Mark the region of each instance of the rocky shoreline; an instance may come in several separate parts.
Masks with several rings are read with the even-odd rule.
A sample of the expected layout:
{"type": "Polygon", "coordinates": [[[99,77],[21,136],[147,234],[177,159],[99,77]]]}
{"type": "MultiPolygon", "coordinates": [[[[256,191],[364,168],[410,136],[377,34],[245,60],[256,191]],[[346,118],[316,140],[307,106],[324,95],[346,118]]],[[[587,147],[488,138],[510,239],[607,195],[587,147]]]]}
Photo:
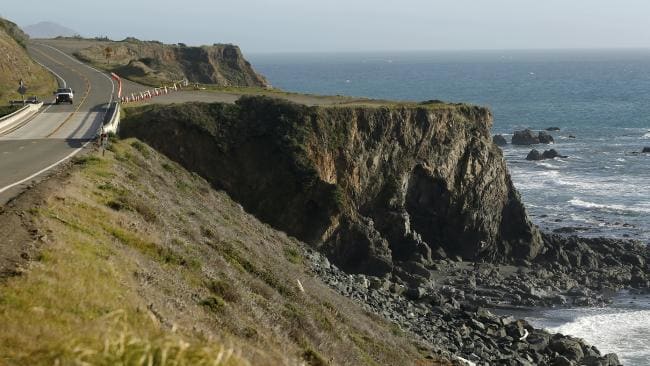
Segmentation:
{"type": "Polygon", "coordinates": [[[590,239],[544,234],[544,240],[549,248],[541,260],[516,266],[465,262],[460,260],[438,259],[431,267],[426,283],[406,283],[398,274],[381,278],[359,274],[347,274],[334,265],[321,253],[305,247],[306,256],[313,273],[338,292],[357,301],[367,310],[394,322],[402,329],[410,332],[431,346],[431,352],[448,358],[469,361],[477,365],[620,365],[619,358],[614,354],[602,355],[598,349],[577,338],[536,329],[524,320],[518,320],[510,316],[496,316],[489,308],[514,309],[532,309],[542,307],[581,306],[606,306],[618,291],[624,288],[642,292],[648,290],[648,249],[639,243],[607,239],[590,239]]]}

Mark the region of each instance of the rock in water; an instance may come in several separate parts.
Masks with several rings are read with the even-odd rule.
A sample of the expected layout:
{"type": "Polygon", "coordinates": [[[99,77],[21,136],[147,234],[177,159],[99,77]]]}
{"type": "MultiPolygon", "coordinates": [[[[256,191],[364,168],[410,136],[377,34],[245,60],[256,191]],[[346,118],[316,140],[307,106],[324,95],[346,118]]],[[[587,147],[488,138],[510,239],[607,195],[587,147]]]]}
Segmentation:
{"type": "Polygon", "coordinates": [[[562,158],[566,158],[569,156],[560,155],[555,149],[551,149],[543,152],[542,157],[545,159],[547,159],[562,158]]]}
{"type": "Polygon", "coordinates": [[[642,153],[650,153],[650,147],[644,147],[642,151],[642,153]]]}
{"type": "Polygon", "coordinates": [[[547,130],[545,131],[560,131],[560,128],[558,127],[550,127],[545,129],[547,130]]]}
{"type": "Polygon", "coordinates": [[[498,146],[503,146],[507,145],[507,141],[502,135],[498,134],[493,136],[493,142],[498,146]]]}
{"type": "Polygon", "coordinates": [[[540,131],[538,135],[538,139],[540,143],[547,144],[554,143],[554,140],[552,136],[546,132],[542,131],[540,131]]]}
{"type": "Polygon", "coordinates": [[[531,145],[540,143],[539,136],[535,136],[530,129],[528,129],[521,131],[515,131],[513,135],[511,143],[514,145],[531,145]]]}
{"type": "Polygon", "coordinates": [[[529,152],[529,153],[526,158],[526,160],[532,161],[536,161],[548,159],[561,158],[567,158],[568,156],[561,155],[554,149],[547,150],[542,153],[535,149],[534,149],[529,152]]]}
{"type": "Polygon", "coordinates": [[[526,160],[532,161],[536,161],[543,160],[544,158],[542,154],[537,150],[536,149],[532,149],[526,157],[526,160]]]}

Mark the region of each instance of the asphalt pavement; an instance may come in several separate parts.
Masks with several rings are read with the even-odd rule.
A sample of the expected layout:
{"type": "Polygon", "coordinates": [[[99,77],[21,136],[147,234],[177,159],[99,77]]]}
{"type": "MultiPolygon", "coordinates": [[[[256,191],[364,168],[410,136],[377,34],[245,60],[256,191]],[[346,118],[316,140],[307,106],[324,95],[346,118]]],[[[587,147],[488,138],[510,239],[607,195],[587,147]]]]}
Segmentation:
{"type": "Polygon", "coordinates": [[[0,205],[5,203],[28,184],[40,178],[51,168],[70,158],[84,149],[89,141],[95,137],[102,124],[109,103],[116,97],[114,83],[109,76],[83,64],[70,56],[48,45],[35,42],[28,45],[28,51],[34,60],[40,63],[56,75],[60,86],[68,86],[74,90],[74,105],[65,104],[57,105],[53,103],[54,99],[47,101],[38,113],[11,130],[0,135],[0,205]]]}

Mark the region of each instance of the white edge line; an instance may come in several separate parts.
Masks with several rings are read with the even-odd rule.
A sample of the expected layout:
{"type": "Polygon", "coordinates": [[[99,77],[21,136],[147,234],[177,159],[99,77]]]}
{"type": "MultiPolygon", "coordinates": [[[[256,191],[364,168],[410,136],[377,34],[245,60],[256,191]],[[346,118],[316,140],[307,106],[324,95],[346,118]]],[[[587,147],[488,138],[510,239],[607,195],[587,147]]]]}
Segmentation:
{"type": "Polygon", "coordinates": [[[43,169],[33,174],[28,177],[0,189],[0,193],[1,193],[18,185],[22,184],[55,167],[59,165],[69,159],[75,155],[80,151],[86,147],[91,141],[88,141],[81,146],[83,147],[78,148],[68,155],[62,159],[43,169]]]}
{"type": "Polygon", "coordinates": [[[34,58],[32,56],[32,60],[38,64],[46,69],[53,74],[62,81],[64,89],[67,85],[67,83],[65,79],[63,78],[57,73],[47,66],[38,61],[34,58]]]}

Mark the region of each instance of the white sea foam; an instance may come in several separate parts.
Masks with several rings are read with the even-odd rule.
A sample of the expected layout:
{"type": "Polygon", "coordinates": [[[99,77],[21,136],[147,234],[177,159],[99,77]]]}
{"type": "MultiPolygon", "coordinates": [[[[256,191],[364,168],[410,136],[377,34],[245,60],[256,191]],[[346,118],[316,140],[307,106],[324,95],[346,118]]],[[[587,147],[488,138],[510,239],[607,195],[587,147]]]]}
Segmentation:
{"type": "Polygon", "coordinates": [[[632,365],[650,365],[650,349],[648,345],[650,341],[650,310],[624,311],[615,313],[591,314],[585,309],[586,314],[578,316],[575,320],[557,327],[550,328],[547,330],[585,339],[589,343],[594,345],[603,353],[617,353],[622,363],[632,365]]]}
{"type": "Polygon", "coordinates": [[[572,220],[578,222],[582,222],[590,224],[594,224],[597,225],[598,223],[599,222],[590,218],[579,215],[572,213],[570,216],[572,220]]]}
{"type": "Polygon", "coordinates": [[[650,139],[650,132],[648,132],[646,133],[641,137],[644,139],[650,139]]]}
{"type": "Polygon", "coordinates": [[[543,162],[538,162],[537,164],[547,169],[554,170],[558,170],[562,168],[558,166],[551,163],[543,162]]]}
{"type": "Polygon", "coordinates": [[[635,206],[628,206],[613,204],[601,204],[580,200],[582,199],[574,198],[570,200],[569,199],[568,203],[576,207],[606,211],[615,212],[622,212],[645,213],[650,213],[650,208],[643,204],[641,207],[635,206]]]}

